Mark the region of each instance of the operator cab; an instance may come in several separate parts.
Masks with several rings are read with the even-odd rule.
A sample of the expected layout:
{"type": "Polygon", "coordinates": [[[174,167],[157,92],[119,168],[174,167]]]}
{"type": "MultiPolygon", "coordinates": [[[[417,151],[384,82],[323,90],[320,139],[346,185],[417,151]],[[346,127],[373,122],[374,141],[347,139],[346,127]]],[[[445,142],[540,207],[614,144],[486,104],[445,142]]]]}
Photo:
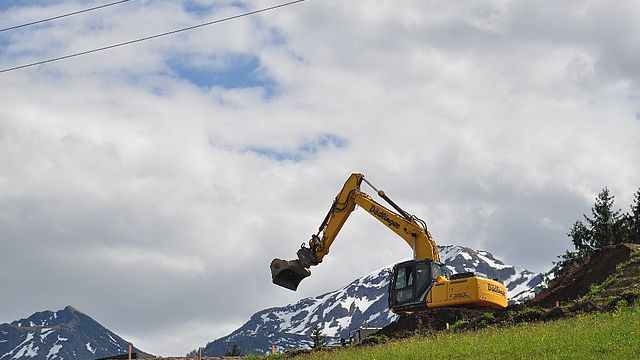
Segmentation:
{"type": "Polygon", "coordinates": [[[393,268],[393,272],[389,289],[389,307],[396,313],[425,310],[427,306],[426,296],[433,285],[438,276],[446,276],[445,270],[442,264],[429,260],[417,261],[411,260],[396,264],[393,268]]]}

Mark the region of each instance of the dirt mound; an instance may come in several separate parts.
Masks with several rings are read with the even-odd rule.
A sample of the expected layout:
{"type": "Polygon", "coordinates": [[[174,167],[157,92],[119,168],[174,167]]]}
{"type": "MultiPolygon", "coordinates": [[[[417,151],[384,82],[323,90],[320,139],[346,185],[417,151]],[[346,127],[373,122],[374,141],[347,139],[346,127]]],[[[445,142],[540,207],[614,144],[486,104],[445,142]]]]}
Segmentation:
{"type": "Polygon", "coordinates": [[[576,299],[586,294],[589,290],[591,285],[601,283],[614,273],[618,264],[629,260],[632,252],[640,250],[640,244],[619,244],[614,246],[609,247],[598,250],[589,258],[585,264],[573,267],[564,274],[560,278],[556,279],[551,287],[540,292],[535,298],[528,302],[528,305],[537,306],[553,306],[557,301],[562,302],[576,299]]]}
{"type": "Polygon", "coordinates": [[[488,310],[480,309],[450,308],[434,308],[426,311],[403,315],[395,322],[388,325],[375,334],[396,338],[405,337],[413,335],[429,335],[446,329],[448,324],[450,326],[461,320],[466,322],[470,322],[481,317],[488,310]]]}

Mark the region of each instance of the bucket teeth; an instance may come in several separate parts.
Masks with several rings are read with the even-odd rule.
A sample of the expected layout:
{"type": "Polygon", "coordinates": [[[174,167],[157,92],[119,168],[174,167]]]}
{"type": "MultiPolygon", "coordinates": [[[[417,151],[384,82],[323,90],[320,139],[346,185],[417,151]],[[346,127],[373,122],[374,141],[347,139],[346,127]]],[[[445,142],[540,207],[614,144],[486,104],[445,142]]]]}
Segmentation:
{"type": "Polygon", "coordinates": [[[289,261],[275,258],[271,263],[270,267],[272,275],[272,279],[274,284],[278,285],[291,290],[296,291],[299,284],[306,277],[310,276],[311,272],[306,268],[302,264],[299,260],[291,260],[289,261]]]}

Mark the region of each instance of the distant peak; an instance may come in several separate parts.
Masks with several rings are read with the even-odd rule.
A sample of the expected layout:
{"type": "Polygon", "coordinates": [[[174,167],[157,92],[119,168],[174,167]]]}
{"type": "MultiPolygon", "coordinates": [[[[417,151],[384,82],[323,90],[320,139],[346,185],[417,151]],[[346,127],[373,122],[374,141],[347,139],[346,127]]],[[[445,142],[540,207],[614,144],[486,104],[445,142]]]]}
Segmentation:
{"type": "Polygon", "coordinates": [[[59,315],[68,314],[73,317],[77,317],[79,315],[85,315],[83,312],[74,307],[70,305],[68,305],[63,309],[62,310],[55,312],[59,315]]]}
{"type": "Polygon", "coordinates": [[[63,310],[63,311],[76,312],[82,312],[72,306],[71,305],[67,305],[63,310]]]}

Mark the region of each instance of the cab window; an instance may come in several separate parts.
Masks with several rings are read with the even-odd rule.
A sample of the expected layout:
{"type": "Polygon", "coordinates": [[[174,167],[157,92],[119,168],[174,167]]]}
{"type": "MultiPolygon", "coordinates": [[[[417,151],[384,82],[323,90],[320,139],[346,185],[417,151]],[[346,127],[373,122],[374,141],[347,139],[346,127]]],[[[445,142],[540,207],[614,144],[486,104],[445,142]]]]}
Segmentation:
{"type": "Polygon", "coordinates": [[[431,263],[431,267],[432,279],[434,279],[434,280],[439,276],[446,276],[446,275],[442,265],[441,267],[440,265],[435,263],[431,263]]]}
{"type": "Polygon", "coordinates": [[[413,268],[411,267],[406,267],[398,269],[395,282],[395,289],[400,289],[408,287],[413,285],[413,268]]]}
{"type": "Polygon", "coordinates": [[[416,267],[417,289],[420,290],[424,288],[427,283],[431,282],[431,278],[429,273],[430,271],[429,264],[425,263],[416,263],[416,267]]]}

